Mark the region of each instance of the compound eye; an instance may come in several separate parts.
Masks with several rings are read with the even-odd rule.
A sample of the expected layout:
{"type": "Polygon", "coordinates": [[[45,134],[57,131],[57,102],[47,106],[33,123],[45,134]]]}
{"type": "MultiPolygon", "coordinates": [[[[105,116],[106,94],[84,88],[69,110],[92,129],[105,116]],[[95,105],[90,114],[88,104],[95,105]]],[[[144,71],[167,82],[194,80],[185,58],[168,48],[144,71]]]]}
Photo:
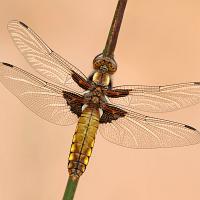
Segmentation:
{"type": "Polygon", "coordinates": [[[100,64],[102,67],[105,63],[105,61],[104,60],[100,60],[100,64]]]}
{"type": "Polygon", "coordinates": [[[117,68],[117,66],[113,64],[110,62],[109,62],[108,66],[110,74],[111,73],[112,73],[116,72],[117,68]]]}
{"type": "Polygon", "coordinates": [[[93,65],[94,67],[94,69],[99,69],[101,65],[101,61],[100,60],[96,60],[93,65]]]}

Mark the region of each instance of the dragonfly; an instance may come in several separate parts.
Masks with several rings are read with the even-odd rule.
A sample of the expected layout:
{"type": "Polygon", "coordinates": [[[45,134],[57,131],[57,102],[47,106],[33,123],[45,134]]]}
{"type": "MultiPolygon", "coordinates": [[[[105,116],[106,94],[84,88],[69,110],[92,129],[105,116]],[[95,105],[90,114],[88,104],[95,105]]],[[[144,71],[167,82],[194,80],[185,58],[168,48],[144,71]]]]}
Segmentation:
{"type": "Polygon", "coordinates": [[[200,102],[200,82],[193,82],[159,86],[130,85],[112,86],[112,76],[117,70],[118,66],[114,58],[106,57],[101,54],[96,56],[93,61],[93,70],[91,76],[86,76],[77,68],[55,52],[29,27],[21,21],[14,20],[8,23],[8,30],[14,43],[33,69],[49,81],[44,80],[17,67],[11,64],[2,62],[0,64],[0,82],[22,102],[26,106],[32,111],[40,117],[54,124],[67,126],[75,123],[77,124],[70,150],[68,161],[68,167],[69,175],[74,179],[79,178],[85,171],[92,153],[97,132],[98,132],[107,140],[115,144],[126,147],[136,149],[146,149],[157,148],[178,147],[196,144],[200,142],[200,132],[189,125],[152,117],[137,112],[137,111],[154,113],[174,111],[196,104],[200,102]]]}

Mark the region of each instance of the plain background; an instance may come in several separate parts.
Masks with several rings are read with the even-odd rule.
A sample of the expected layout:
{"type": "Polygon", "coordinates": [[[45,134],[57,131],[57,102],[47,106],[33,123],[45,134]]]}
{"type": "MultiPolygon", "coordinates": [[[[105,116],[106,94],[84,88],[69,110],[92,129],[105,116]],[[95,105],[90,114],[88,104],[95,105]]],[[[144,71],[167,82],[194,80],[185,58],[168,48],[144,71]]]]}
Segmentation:
{"type": "MultiPolygon", "coordinates": [[[[200,81],[200,0],[130,0],[128,3],[116,50],[116,59],[119,65],[118,71],[113,79],[114,84],[135,84],[160,85],[194,81],[200,81]]],[[[101,135],[97,135],[94,151],[86,172],[81,178],[77,191],[75,199],[80,200],[91,199],[104,200],[200,200],[200,145],[179,148],[150,150],[137,150],[127,149],[110,143],[103,139],[101,135]]],[[[0,84],[0,200],[61,200],[68,176],[67,167],[68,154],[75,126],[62,127],[51,124],[41,119],[31,112],[0,84]]],[[[33,28],[50,47],[82,70],[87,75],[92,71],[92,59],[103,49],[116,5],[118,0],[89,0],[85,1],[79,0],[75,1],[69,0],[30,0],[7,0],[0,3],[1,8],[0,17],[0,60],[14,64],[30,72],[34,73],[15,47],[11,40],[6,27],[9,20],[19,19],[33,28]]],[[[159,114],[154,116],[189,124],[200,130],[200,104],[192,107],[171,113],[159,114]]]]}

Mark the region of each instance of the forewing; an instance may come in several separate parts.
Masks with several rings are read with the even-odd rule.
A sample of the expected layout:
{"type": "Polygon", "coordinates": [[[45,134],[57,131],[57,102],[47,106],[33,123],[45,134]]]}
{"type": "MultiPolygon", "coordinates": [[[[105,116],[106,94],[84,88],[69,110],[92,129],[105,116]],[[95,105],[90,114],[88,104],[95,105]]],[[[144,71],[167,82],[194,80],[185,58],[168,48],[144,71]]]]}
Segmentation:
{"type": "Polygon", "coordinates": [[[84,90],[78,86],[76,82],[74,82],[73,78],[73,74],[77,74],[85,80],[87,79],[84,74],[74,66],[71,64],[48,47],[34,31],[22,22],[15,20],[8,23],[8,30],[14,42],[19,50],[32,67],[39,73],[51,81],[64,87],[67,87],[79,92],[84,90]]]}
{"type": "Polygon", "coordinates": [[[150,112],[166,112],[173,111],[193,105],[200,103],[200,82],[192,82],[186,83],[177,84],[162,86],[120,86],[115,87],[110,91],[115,91],[123,93],[123,96],[118,98],[115,95],[115,98],[109,98],[111,103],[126,107],[127,108],[141,111],[150,112]]]}
{"type": "Polygon", "coordinates": [[[62,125],[67,125],[75,123],[77,120],[77,114],[72,112],[71,111],[70,102],[72,98],[69,91],[67,91],[63,88],[56,86],[53,84],[46,82],[27,72],[19,68],[9,64],[5,63],[0,63],[0,82],[20,100],[24,104],[31,110],[39,116],[44,119],[55,124],[62,125]],[[67,92],[70,95],[66,96],[67,92]],[[65,94],[65,99],[63,95],[63,94],[65,94]]]}
{"type": "Polygon", "coordinates": [[[105,122],[100,124],[99,131],[103,137],[107,140],[111,142],[125,147],[141,149],[146,148],[158,148],[175,147],[191,145],[196,144],[200,142],[200,132],[194,128],[187,125],[170,121],[155,118],[147,116],[130,111],[125,111],[127,112],[124,117],[119,117],[111,122],[105,122]]]}

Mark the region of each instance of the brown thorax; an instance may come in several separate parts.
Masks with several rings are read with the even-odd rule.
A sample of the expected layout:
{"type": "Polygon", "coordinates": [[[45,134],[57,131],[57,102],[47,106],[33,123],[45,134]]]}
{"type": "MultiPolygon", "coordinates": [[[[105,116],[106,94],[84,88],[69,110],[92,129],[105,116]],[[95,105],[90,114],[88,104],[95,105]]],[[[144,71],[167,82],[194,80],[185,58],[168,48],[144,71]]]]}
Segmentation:
{"type": "Polygon", "coordinates": [[[100,86],[96,86],[96,87],[86,93],[85,92],[84,98],[85,96],[85,104],[94,106],[100,108],[102,104],[106,103],[106,100],[104,92],[104,87],[100,86]]]}

